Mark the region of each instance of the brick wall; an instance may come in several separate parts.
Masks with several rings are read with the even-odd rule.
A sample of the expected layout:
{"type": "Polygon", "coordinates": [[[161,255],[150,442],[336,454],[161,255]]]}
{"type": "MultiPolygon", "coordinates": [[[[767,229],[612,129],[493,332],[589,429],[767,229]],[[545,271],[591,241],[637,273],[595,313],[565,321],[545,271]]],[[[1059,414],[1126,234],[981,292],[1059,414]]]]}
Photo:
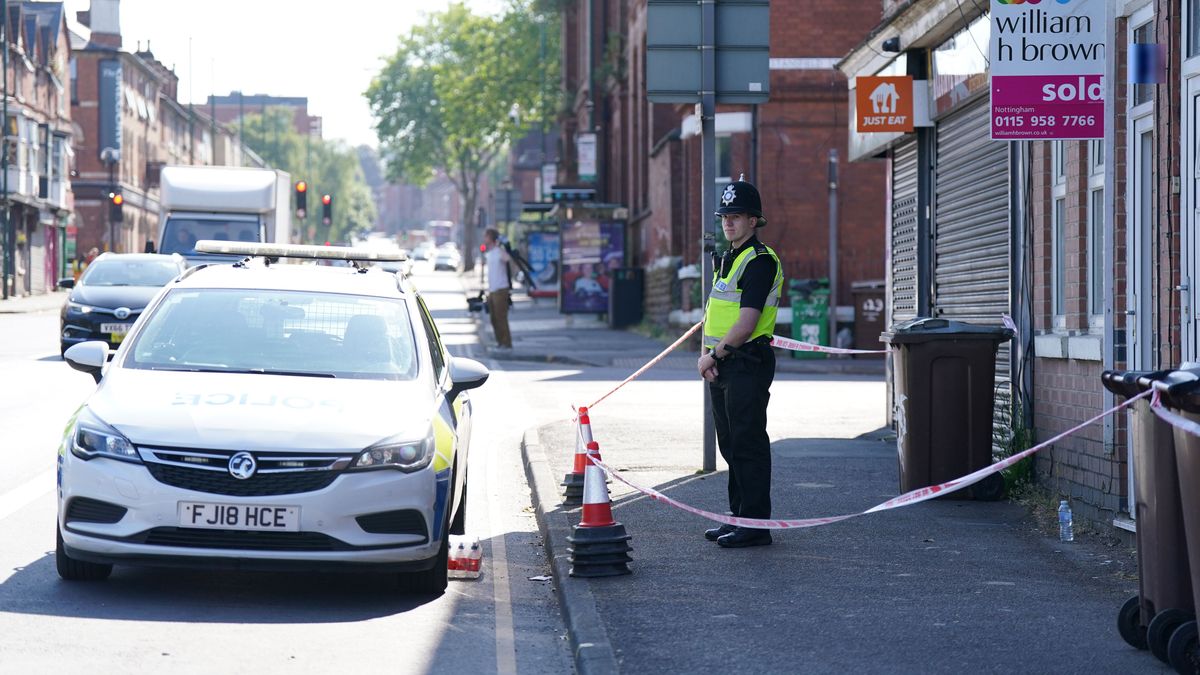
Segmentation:
{"type": "Polygon", "coordinates": [[[678,269],[675,265],[657,267],[647,270],[645,278],[645,316],[648,321],[660,328],[668,328],[668,316],[671,310],[679,308],[680,304],[680,284],[677,277],[678,269]]]}

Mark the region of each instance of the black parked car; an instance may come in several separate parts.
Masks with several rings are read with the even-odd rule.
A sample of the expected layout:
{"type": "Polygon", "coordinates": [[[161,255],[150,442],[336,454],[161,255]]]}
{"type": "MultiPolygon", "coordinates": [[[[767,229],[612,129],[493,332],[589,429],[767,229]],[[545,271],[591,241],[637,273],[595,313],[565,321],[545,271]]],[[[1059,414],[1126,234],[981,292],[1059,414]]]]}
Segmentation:
{"type": "Polygon", "coordinates": [[[75,344],[90,340],[105,340],[115,349],[120,343],[149,301],[169,282],[183,272],[186,267],[186,260],[178,255],[104,253],[91,262],[77,283],[73,278],[60,279],[58,287],[72,290],[61,312],[60,353],[75,344]]]}

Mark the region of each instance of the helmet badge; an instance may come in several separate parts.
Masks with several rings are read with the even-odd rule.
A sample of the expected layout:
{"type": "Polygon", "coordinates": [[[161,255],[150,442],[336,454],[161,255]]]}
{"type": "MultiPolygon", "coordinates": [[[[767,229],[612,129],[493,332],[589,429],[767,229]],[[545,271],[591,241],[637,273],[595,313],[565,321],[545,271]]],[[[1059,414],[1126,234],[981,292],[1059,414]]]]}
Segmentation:
{"type": "Polygon", "coordinates": [[[734,186],[731,182],[725,189],[722,195],[721,200],[723,206],[727,206],[734,202],[736,198],[736,195],[734,186]]]}

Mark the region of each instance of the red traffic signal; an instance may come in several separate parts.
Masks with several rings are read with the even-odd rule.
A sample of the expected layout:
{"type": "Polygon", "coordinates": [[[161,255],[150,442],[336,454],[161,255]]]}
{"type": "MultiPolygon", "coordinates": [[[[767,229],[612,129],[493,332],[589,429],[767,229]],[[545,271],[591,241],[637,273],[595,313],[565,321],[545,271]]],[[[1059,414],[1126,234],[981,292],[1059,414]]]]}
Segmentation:
{"type": "Polygon", "coordinates": [[[322,196],[322,204],[327,206],[332,203],[332,198],[330,194],[326,194],[322,196]]]}
{"type": "Polygon", "coordinates": [[[324,194],[321,198],[322,204],[322,222],[325,226],[331,224],[332,220],[332,196],[328,194],[324,194]]]}
{"type": "Polygon", "coordinates": [[[481,254],[486,252],[487,249],[486,244],[480,244],[479,249],[481,254]]]}
{"type": "Polygon", "coordinates": [[[306,193],[307,189],[307,185],[306,181],[301,180],[296,182],[295,186],[296,192],[301,193],[306,193]]]}

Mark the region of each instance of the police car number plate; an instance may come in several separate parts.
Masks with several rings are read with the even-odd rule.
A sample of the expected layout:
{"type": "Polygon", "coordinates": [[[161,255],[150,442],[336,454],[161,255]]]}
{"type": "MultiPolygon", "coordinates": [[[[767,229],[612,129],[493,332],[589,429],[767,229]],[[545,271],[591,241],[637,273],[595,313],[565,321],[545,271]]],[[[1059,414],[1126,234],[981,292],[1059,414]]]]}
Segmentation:
{"type": "Polygon", "coordinates": [[[183,502],[179,502],[179,523],[181,527],[253,531],[299,531],[299,507],[183,502]]]}

